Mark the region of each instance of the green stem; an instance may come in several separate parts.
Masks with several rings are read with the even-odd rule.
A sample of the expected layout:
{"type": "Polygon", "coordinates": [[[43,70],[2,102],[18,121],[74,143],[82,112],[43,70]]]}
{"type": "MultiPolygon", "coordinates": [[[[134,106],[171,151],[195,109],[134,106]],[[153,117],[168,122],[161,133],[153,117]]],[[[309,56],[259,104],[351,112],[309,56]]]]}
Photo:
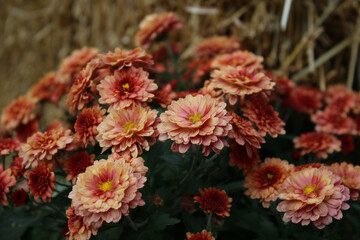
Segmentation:
{"type": "Polygon", "coordinates": [[[134,230],[136,231],[138,229],[136,225],[132,220],[129,214],[127,217],[126,215],[127,220],[128,220],[130,225],[133,229],[134,230]]]}
{"type": "Polygon", "coordinates": [[[70,185],[64,184],[57,181],[55,181],[56,184],[67,187],[72,187],[70,185]]]}
{"type": "Polygon", "coordinates": [[[212,213],[209,213],[207,216],[207,222],[206,231],[211,232],[211,227],[212,213]]]}
{"type": "Polygon", "coordinates": [[[195,164],[197,155],[196,157],[196,153],[193,157],[192,164],[190,169],[187,175],[181,180],[179,184],[181,185],[181,184],[185,182],[185,180],[189,178],[191,175],[193,171],[195,164]]]}
{"type": "Polygon", "coordinates": [[[168,38],[165,38],[164,40],[165,46],[170,56],[172,62],[174,66],[177,80],[181,83],[183,83],[183,80],[179,70],[178,65],[172,50],[170,44],[168,40],[168,38]]]}
{"type": "Polygon", "coordinates": [[[5,157],[3,156],[1,156],[3,167],[3,171],[4,171],[6,166],[5,157]]]}
{"type": "Polygon", "coordinates": [[[62,173],[63,174],[66,176],[67,175],[65,171],[63,169],[61,165],[56,157],[54,157],[54,159],[58,167],[62,173]]]}

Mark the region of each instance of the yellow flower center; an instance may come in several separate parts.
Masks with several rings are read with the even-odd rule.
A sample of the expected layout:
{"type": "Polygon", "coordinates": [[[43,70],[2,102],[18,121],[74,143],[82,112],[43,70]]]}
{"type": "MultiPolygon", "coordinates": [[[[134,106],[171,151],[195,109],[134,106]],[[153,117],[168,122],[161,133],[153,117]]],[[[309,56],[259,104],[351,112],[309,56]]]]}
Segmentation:
{"type": "Polygon", "coordinates": [[[316,187],[316,185],[307,185],[303,187],[303,193],[307,196],[315,191],[316,187]]]}
{"type": "Polygon", "coordinates": [[[128,131],[136,127],[137,127],[137,123],[132,121],[128,121],[130,122],[126,122],[123,126],[123,129],[127,131],[128,131]]]}
{"type": "Polygon", "coordinates": [[[131,88],[130,87],[129,83],[126,83],[121,86],[125,89],[131,88]]]}
{"type": "Polygon", "coordinates": [[[113,181],[108,180],[108,181],[101,183],[100,182],[97,186],[97,188],[105,193],[105,192],[112,191],[114,190],[112,185],[113,181]]]}
{"type": "Polygon", "coordinates": [[[273,174],[267,173],[267,177],[268,179],[272,179],[274,175],[273,174]]]}
{"type": "Polygon", "coordinates": [[[190,114],[189,117],[189,121],[193,123],[195,123],[199,121],[200,121],[203,116],[203,115],[197,112],[194,114],[190,114]]]}

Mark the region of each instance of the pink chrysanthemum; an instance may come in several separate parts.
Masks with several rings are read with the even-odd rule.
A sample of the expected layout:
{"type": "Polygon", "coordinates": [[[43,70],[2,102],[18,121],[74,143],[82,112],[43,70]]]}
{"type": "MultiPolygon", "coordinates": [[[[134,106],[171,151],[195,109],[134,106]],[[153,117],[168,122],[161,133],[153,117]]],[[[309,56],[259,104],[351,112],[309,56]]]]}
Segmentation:
{"type": "Polygon", "coordinates": [[[153,81],[148,78],[149,73],[141,69],[142,68],[138,69],[134,67],[125,68],[120,71],[115,71],[113,76],[108,76],[104,79],[97,85],[97,89],[100,95],[99,103],[104,104],[110,105],[109,110],[110,111],[113,109],[119,110],[130,106],[134,104],[138,105],[144,102],[150,102],[154,96],[153,92],[157,89],[157,85],[153,81]]]}
{"type": "Polygon", "coordinates": [[[8,200],[6,194],[9,193],[11,187],[15,186],[16,184],[16,179],[11,173],[11,169],[8,169],[4,170],[2,165],[0,165],[0,203],[5,206],[9,205],[8,204],[8,200]]]}
{"type": "Polygon", "coordinates": [[[162,141],[169,139],[173,140],[172,150],[176,152],[184,153],[189,149],[192,144],[202,146],[202,151],[205,156],[209,155],[211,149],[217,153],[219,153],[223,147],[228,145],[225,139],[229,132],[232,128],[230,123],[231,117],[227,115],[226,104],[210,97],[209,95],[204,96],[200,95],[194,96],[189,95],[184,98],[174,101],[168,106],[168,110],[160,115],[161,122],[158,127],[160,135],[159,138],[162,141]]]}
{"type": "Polygon", "coordinates": [[[211,232],[207,232],[206,230],[203,230],[199,233],[193,233],[187,232],[186,235],[187,239],[184,240],[215,240],[215,239],[211,234],[211,232]]]}
{"type": "Polygon", "coordinates": [[[300,137],[294,139],[295,148],[302,148],[301,153],[302,156],[311,152],[315,154],[317,158],[323,158],[325,159],[329,156],[327,155],[332,153],[335,151],[340,151],[341,149],[341,141],[339,140],[335,137],[329,134],[316,132],[311,132],[307,133],[304,133],[303,135],[302,133],[300,137]]]}
{"type": "Polygon", "coordinates": [[[235,67],[229,66],[225,66],[219,70],[215,70],[211,73],[212,81],[213,86],[222,90],[225,94],[229,95],[229,102],[232,106],[237,102],[238,98],[253,94],[258,93],[264,90],[270,90],[274,88],[275,83],[262,72],[258,72],[254,69],[246,69],[241,66],[235,67]]]}
{"type": "Polygon", "coordinates": [[[214,56],[218,54],[228,53],[232,53],[235,51],[240,49],[240,43],[235,37],[219,36],[215,36],[213,37],[204,39],[202,42],[198,43],[196,47],[195,54],[196,56],[201,57],[210,57],[214,56]]]}
{"type": "Polygon", "coordinates": [[[33,99],[28,98],[21,96],[16,100],[14,101],[3,110],[1,117],[1,122],[2,130],[9,133],[19,126],[21,124],[26,124],[36,117],[33,111],[35,108],[35,104],[33,100],[33,99]]]}
{"type": "Polygon", "coordinates": [[[341,210],[345,210],[350,207],[346,202],[350,197],[348,188],[341,184],[341,179],[325,167],[321,168],[307,168],[301,171],[292,173],[285,181],[279,191],[279,198],[284,200],[277,205],[277,210],[285,213],[283,217],[283,221],[297,223],[301,222],[302,225],[308,225],[311,221],[317,228],[321,229],[332,222],[332,218],[339,219],[343,217],[341,210]]]}
{"type": "Polygon", "coordinates": [[[213,60],[211,64],[211,68],[219,69],[226,66],[232,66],[234,67],[241,66],[245,68],[252,68],[258,70],[264,69],[263,68],[262,63],[264,59],[260,56],[258,56],[250,52],[245,50],[246,51],[237,51],[232,53],[220,55],[216,56],[213,60]]]}
{"type": "Polygon", "coordinates": [[[110,111],[110,114],[106,116],[103,122],[99,125],[97,129],[99,133],[96,138],[103,150],[104,151],[111,147],[112,151],[131,155],[135,157],[142,153],[142,149],[149,150],[150,144],[154,143],[158,134],[156,127],[158,122],[156,119],[158,111],[154,110],[150,110],[149,108],[144,108],[140,106],[132,106],[131,108],[110,111]]]}
{"type": "Polygon", "coordinates": [[[356,130],[356,126],[354,122],[351,118],[347,117],[346,114],[341,114],[331,111],[328,110],[324,111],[319,111],[312,115],[311,119],[316,125],[315,130],[316,128],[316,131],[329,133],[341,135],[344,134],[355,134],[356,130]]]}
{"type": "Polygon", "coordinates": [[[26,143],[22,145],[19,154],[20,157],[23,158],[23,163],[27,169],[30,165],[34,166],[38,165],[39,161],[52,160],[53,157],[59,150],[68,148],[73,141],[73,137],[71,131],[72,130],[68,130],[61,128],[53,129],[43,132],[38,132],[28,139],[26,143]]]}
{"type": "Polygon", "coordinates": [[[341,178],[342,184],[349,188],[350,190],[350,195],[351,199],[356,200],[357,200],[359,196],[360,186],[360,166],[355,166],[351,164],[345,162],[341,162],[341,164],[337,163],[335,163],[330,166],[330,170],[341,178]]]}
{"type": "Polygon", "coordinates": [[[73,207],[69,207],[66,212],[66,215],[68,219],[67,225],[68,223],[68,230],[69,230],[66,234],[68,238],[68,240],[86,240],[90,239],[91,235],[97,235],[97,229],[87,225],[83,222],[83,217],[76,215],[73,207]]]}
{"type": "Polygon", "coordinates": [[[293,109],[298,112],[303,112],[309,114],[311,114],[316,110],[322,107],[322,102],[323,94],[317,89],[305,86],[299,86],[295,88],[291,92],[287,99],[283,100],[285,104],[290,106],[293,109]]]}
{"type": "Polygon", "coordinates": [[[98,106],[93,106],[95,107],[83,109],[81,113],[78,116],[76,121],[74,125],[75,132],[75,137],[82,141],[82,142],[85,146],[86,147],[89,141],[91,145],[95,145],[95,138],[98,133],[97,129],[98,125],[102,122],[106,111],[105,109],[102,109],[98,106]]]}
{"type": "Polygon", "coordinates": [[[285,130],[284,128],[285,124],[279,117],[279,112],[274,111],[273,107],[266,102],[260,98],[256,98],[245,102],[247,103],[245,105],[242,109],[245,117],[246,117],[251,121],[255,123],[261,136],[265,136],[267,132],[273,139],[279,135],[277,134],[285,134],[285,130]]]}
{"type": "Polygon", "coordinates": [[[256,167],[250,172],[246,173],[244,187],[248,188],[245,192],[246,195],[250,196],[251,199],[259,199],[263,206],[263,207],[268,208],[271,202],[273,202],[277,200],[279,192],[281,185],[293,170],[294,166],[286,161],[278,158],[266,158],[264,162],[256,167]]]}
{"type": "Polygon", "coordinates": [[[115,152],[108,156],[108,159],[114,161],[121,159],[125,160],[125,162],[131,165],[134,169],[134,173],[136,174],[140,174],[141,176],[145,176],[148,170],[148,169],[144,164],[144,159],[140,157],[131,158],[131,157],[127,155],[123,156],[115,152]]]}
{"type": "Polygon", "coordinates": [[[234,141],[230,143],[230,150],[231,148],[229,165],[233,167],[236,166],[240,169],[243,169],[245,172],[252,169],[254,167],[260,162],[260,159],[258,151],[255,147],[251,146],[246,147],[238,144],[234,141]],[[251,148],[251,158],[248,154],[248,151],[247,148],[251,148]]]}
{"type": "Polygon", "coordinates": [[[13,152],[15,152],[19,151],[20,147],[20,143],[10,138],[5,138],[7,139],[1,139],[0,142],[0,156],[3,155],[7,155],[13,152]]]}
{"type": "Polygon", "coordinates": [[[69,195],[69,198],[72,199],[72,205],[75,210],[75,214],[83,217],[84,223],[88,226],[99,228],[104,221],[108,223],[113,222],[118,222],[124,214],[126,217],[129,213],[129,210],[138,206],[142,206],[146,203],[141,199],[142,194],[138,190],[144,186],[146,178],[139,173],[135,173],[135,169],[123,159],[114,160],[110,159],[107,160],[103,159],[93,163],[95,164],[87,168],[85,172],[79,175],[77,181],[69,195]]]}
{"type": "Polygon", "coordinates": [[[136,45],[145,48],[149,48],[153,41],[160,36],[169,32],[172,30],[178,29],[182,27],[182,24],[179,18],[175,13],[169,12],[158,14],[152,14],[145,17],[140,24],[140,29],[136,36],[136,45]]]}
{"type": "Polygon", "coordinates": [[[56,178],[55,173],[53,172],[51,164],[49,165],[43,164],[39,164],[31,170],[30,170],[26,173],[29,183],[28,183],[30,191],[30,192],[34,197],[34,199],[40,199],[40,198],[45,202],[50,202],[53,191],[56,188],[54,183],[56,178]]]}

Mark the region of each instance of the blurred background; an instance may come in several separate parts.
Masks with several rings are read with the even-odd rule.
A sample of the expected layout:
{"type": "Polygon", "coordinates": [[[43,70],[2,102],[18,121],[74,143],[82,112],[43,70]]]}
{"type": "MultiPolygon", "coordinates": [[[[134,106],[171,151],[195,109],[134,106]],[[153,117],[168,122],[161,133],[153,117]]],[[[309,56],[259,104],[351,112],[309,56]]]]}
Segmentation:
{"type": "Polygon", "coordinates": [[[184,27],[172,37],[181,42],[184,52],[181,57],[184,63],[191,57],[189,53],[195,43],[206,37],[217,35],[234,35],[243,41],[248,49],[265,57],[265,66],[277,74],[290,77],[295,81],[301,81],[325,89],[328,84],[339,82],[347,84],[349,88],[358,89],[360,80],[359,65],[357,58],[360,31],[359,0],[320,0],[316,1],[296,0],[274,0],[270,1],[260,0],[246,1],[220,0],[119,0],[115,1],[83,0],[72,1],[68,0],[1,0],[0,5],[0,82],[0,110],[19,96],[25,94],[29,87],[48,72],[56,70],[62,59],[70,54],[73,50],[86,46],[98,47],[103,53],[116,47],[134,48],[134,36],[142,19],[148,14],[169,11],[176,12],[184,22],[184,27]],[[286,4],[290,4],[289,13],[283,10],[286,4]]]}

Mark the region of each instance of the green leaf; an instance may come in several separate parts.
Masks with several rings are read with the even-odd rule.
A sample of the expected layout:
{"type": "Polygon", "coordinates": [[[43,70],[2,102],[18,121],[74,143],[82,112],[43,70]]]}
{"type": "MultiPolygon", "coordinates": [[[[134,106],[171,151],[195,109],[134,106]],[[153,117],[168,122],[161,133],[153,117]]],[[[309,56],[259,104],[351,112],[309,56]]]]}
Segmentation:
{"type": "Polygon", "coordinates": [[[123,226],[119,226],[117,227],[113,227],[109,229],[103,231],[99,231],[97,235],[91,238],[91,239],[98,240],[116,240],[120,239],[121,235],[123,231],[123,226]]]}
{"type": "Polygon", "coordinates": [[[167,226],[174,225],[182,221],[180,219],[172,218],[168,215],[170,214],[162,213],[157,213],[153,215],[152,215],[149,220],[148,230],[155,231],[159,231],[164,230],[167,226]]]}

